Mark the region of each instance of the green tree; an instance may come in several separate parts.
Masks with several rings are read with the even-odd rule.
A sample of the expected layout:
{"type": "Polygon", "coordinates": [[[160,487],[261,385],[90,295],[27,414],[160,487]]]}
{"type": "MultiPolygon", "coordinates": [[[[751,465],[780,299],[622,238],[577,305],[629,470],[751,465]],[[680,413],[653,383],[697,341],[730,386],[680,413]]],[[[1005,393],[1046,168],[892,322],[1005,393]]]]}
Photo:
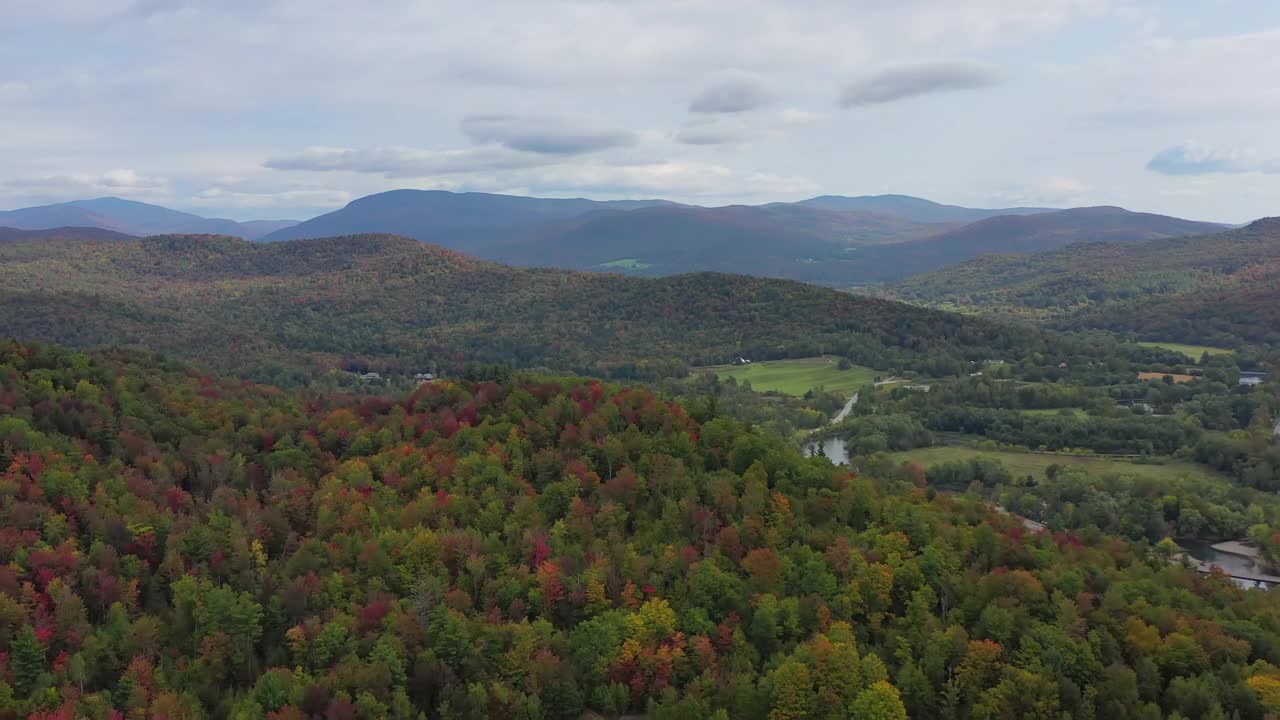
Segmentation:
{"type": "Polygon", "coordinates": [[[11,662],[16,682],[15,689],[20,696],[27,696],[35,687],[40,677],[46,670],[46,648],[38,639],[32,626],[28,624],[23,626],[13,641],[11,648],[11,662]]]}
{"type": "Polygon", "coordinates": [[[850,706],[850,716],[855,720],[907,720],[907,713],[898,690],[886,681],[878,681],[860,693],[850,706]]]}

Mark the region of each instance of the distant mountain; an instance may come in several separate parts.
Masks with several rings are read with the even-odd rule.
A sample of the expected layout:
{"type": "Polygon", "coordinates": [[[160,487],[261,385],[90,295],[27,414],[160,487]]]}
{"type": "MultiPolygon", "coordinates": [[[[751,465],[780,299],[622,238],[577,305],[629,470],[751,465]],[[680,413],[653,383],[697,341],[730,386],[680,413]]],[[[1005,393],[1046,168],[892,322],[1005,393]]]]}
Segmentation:
{"type": "Polygon", "coordinates": [[[523,233],[532,226],[603,210],[624,210],[674,204],[663,200],[594,201],[585,199],[554,199],[482,193],[460,193],[403,189],[376,194],[357,199],[340,209],[268,234],[262,240],[273,241],[367,233],[386,233],[397,234],[472,253],[491,242],[509,240],[513,233],[523,233]]]}
{"type": "Polygon", "coordinates": [[[137,239],[134,236],[100,228],[88,227],[63,227],[35,230],[27,230],[8,227],[0,227],[0,241],[41,240],[117,241],[137,239]]]}
{"type": "Polygon", "coordinates": [[[95,245],[91,254],[76,240],[0,243],[0,334],[87,347],[108,345],[150,348],[259,377],[283,380],[295,367],[330,368],[368,359],[420,368],[430,363],[503,362],[620,377],[684,374],[690,364],[726,362],[739,354],[754,358],[802,357],[830,351],[875,368],[918,367],[931,374],[961,372],[974,357],[1017,357],[1046,349],[1050,336],[986,321],[789,281],[701,272],[658,279],[502,266],[400,236],[365,235],[259,244],[217,236],[160,236],[95,245]]]}
{"type": "Polygon", "coordinates": [[[487,259],[516,265],[621,272],[652,277],[699,271],[731,272],[845,286],[896,280],[992,252],[1037,252],[1084,240],[1132,240],[1209,231],[1218,226],[1108,208],[1051,211],[1040,209],[979,210],[943,205],[905,196],[858,198],[824,197],[798,203],[775,203],[758,206],[698,207],[656,200],[602,202],[439,191],[397,190],[355,200],[342,209],[264,236],[269,241],[377,232],[399,234],[487,259]],[[989,217],[964,225],[954,219],[1001,212],[1028,213],[989,217]]]}
{"type": "Polygon", "coordinates": [[[912,278],[890,289],[895,296],[918,302],[953,304],[994,314],[1038,318],[1065,328],[1093,327],[1132,332],[1144,339],[1227,345],[1252,342],[1280,344],[1280,217],[1257,221],[1243,228],[1213,234],[1132,242],[1084,243],[1041,254],[1025,256],[991,255],[912,278]]]}
{"type": "Polygon", "coordinates": [[[257,239],[268,233],[295,224],[293,220],[239,222],[227,219],[207,218],[154,205],[112,197],[90,199],[0,212],[0,226],[22,229],[49,229],[63,227],[88,227],[105,229],[137,236],[171,233],[198,233],[221,234],[257,239]]]}
{"type": "Polygon", "coordinates": [[[1054,208],[1021,207],[994,209],[983,209],[941,204],[925,199],[905,195],[889,194],[872,196],[841,196],[825,195],[793,203],[801,206],[822,208],[827,210],[868,212],[894,216],[921,223],[967,223],[1002,215],[1028,215],[1053,212],[1054,208]]]}
{"type": "Polygon", "coordinates": [[[498,261],[525,266],[548,266],[587,270],[627,269],[636,274],[659,276],[698,271],[730,272],[834,284],[848,281],[842,261],[848,249],[923,237],[937,231],[939,226],[914,223],[892,216],[861,212],[840,212],[786,204],[759,206],[730,206],[711,208],[684,206],[659,206],[622,212],[614,211],[596,212],[554,223],[547,223],[480,249],[481,255],[498,261]]]}
{"type": "Polygon", "coordinates": [[[1219,224],[1186,220],[1154,214],[1133,212],[1116,207],[1087,207],[1023,216],[1013,215],[993,217],[922,239],[894,245],[868,248],[859,253],[862,278],[866,281],[891,282],[919,273],[933,271],[991,253],[1030,254],[1052,250],[1080,242],[1131,242],[1206,233],[1223,229],[1219,224]]]}

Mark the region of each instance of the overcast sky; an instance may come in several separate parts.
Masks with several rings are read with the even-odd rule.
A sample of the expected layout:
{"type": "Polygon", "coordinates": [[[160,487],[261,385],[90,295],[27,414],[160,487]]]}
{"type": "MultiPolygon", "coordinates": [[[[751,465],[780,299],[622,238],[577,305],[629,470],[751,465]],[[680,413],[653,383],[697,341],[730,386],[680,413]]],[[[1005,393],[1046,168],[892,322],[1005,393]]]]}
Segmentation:
{"type": "Polygon", "coordinates": [[[542,0],[443,2],[418,0],[5,0],[0,3],[0,209],[111,194],[236,219],[308,217],[369,193],[404,187],[601,198],[660,197],[701,204],[794,200],[819,194],[905,193],[970,206],[1111,204],[1192,218],[1239,222],[1280,213],[1280,7],[1275,0],[542,0]]]}

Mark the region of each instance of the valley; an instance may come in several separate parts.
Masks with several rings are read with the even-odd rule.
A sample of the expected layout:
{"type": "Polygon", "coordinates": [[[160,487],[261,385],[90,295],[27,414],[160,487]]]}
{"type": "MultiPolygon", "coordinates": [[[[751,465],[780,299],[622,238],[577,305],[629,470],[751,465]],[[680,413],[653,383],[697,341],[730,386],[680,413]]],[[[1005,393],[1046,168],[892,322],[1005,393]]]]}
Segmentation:
{"type": "Polygon", "coordinates": [[[495,3],[154,0],[21,0],[0,5],[0,720],[1280,720],[1280,3],[1128,0],[839,2],[551,0],[495,3]]]}

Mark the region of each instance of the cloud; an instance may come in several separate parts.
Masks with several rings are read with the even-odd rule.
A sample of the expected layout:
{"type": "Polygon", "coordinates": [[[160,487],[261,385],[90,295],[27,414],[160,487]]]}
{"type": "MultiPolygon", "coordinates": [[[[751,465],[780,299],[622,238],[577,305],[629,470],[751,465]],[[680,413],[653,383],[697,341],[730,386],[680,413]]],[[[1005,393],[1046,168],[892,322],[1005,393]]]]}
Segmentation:
{"type": "Polygon", "coordinates": [[[340,207],[355,198],[351,193],[339,190],[311,189],[254,192],[221,187],[210,187],[197,193],[188,200],[187,204],[200,207],[227,207],[259,209],[340,207]]]}
{"type": "Polygon", "coordinates": [[[752,133],[740,122],[696,120],[685,124],[672,136],[677,142],[688,145],[717,145],[736,144],[744,142],[752,137],[752,133]]]}
{"type": "Polygon", "coordinates": [[[561,165],[531,171],[520,186],[531,191],[556,194],[565,193],[587,193],[618,196],[655,195],[686,197],[713,197],[723,195],[725,187],[733,187],[735,194],[774,198],[785,195],[803,195],[816,193],[817,185],[807,178],[756,172],[740,172],[721,165],[686,161],[664,161],[666,162],[611,165],[601,163],[561,165]]]}
{"type": "Polygon", "coordinates": [[[895,67],[883,70],[856,80],[846,86],[840,98],[840,104],[844,107],[857,107],[885,103],[933,93],[980,89],[994,86],[1000,82],[1000,75],[994,68],[982,64],[966,62],[939,62],[895,67]]]}
{"type": "Polygon", "coordinates": [[[167,179],[142,175],[132,169],[115,169],[100,174],[84,173],[59,174],[17,178],[0,181],[0,189],[4,190],[4,195],[21,198],[33,198],[43,201],[58,201],[110,195],[140,199],[158,200],[166,198],[169,193],[169,184],[167,179]]]}
{"type": "Polygon", "coordinates": [[[549,160],[537,154],[487,148],[447,150],[430,150],[407,147],[393,147],[362,149],[310,147],[298,152],[268,158],[262,166],[275,170],[312,171],[339,171],[381,174],[389,178],[424,177],[433,175],[519,169],[546,164],[549,160]]]}
{"type": "Polygon", "coordinates": [[[1220,173],[1255,173],[1280,174],[1280,159],[1262,157],[1254,150],[1222,150],[1192,142],[1188,142],[1164,149],[1151,158],[1146,165],[1147,170],[1170,176],[1184,176],[1220,173]]]}
{"type": "Polygon", "coordinates": [[[512,115],[470,115],[461,120],[461,130],[476,144],[496,143],[513,150],[550,155],[576,155],[632,145],[636,143],[636,134],[626,130],[589,128],[579,127],[562,119],[547,117],[523,117],[512,115]]]}
{"type": "Polygon", "coordinates": [[[773,101],[773,95],[758,81],[750,79],[728,81],[707,87],[698,94],[689,104],[689,111],[693,113],[738,113],[750,111],[765,106],[773,101]]]}

